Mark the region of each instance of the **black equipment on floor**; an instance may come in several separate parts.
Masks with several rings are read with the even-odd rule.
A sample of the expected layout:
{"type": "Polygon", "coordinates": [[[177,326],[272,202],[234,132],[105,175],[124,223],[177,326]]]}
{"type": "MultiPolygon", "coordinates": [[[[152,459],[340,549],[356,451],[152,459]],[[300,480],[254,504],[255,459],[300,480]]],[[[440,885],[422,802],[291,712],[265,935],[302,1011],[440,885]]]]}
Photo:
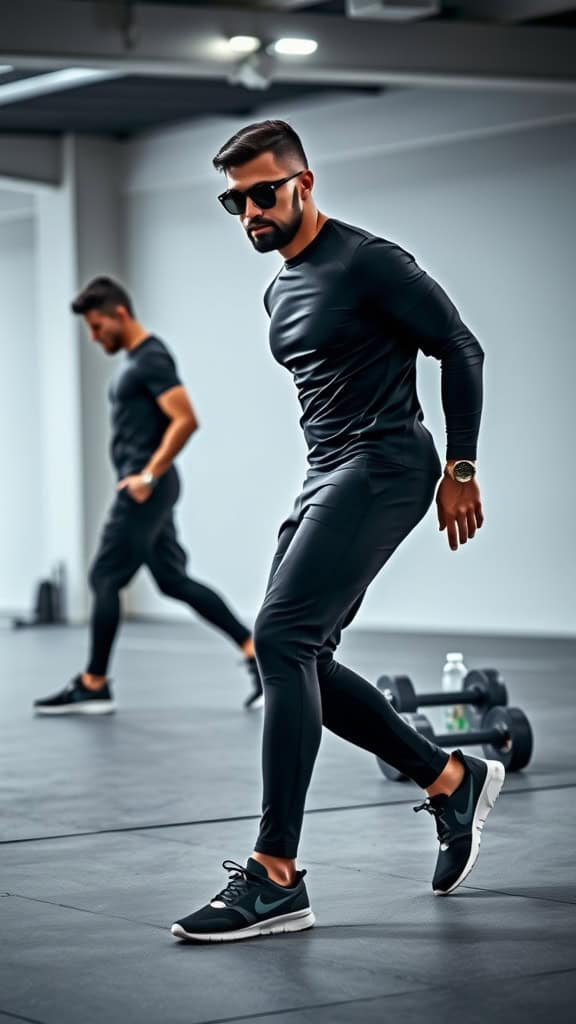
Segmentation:
{"type": "Polygon", "coordinates": [[[63,563],[58,563],[54,569],[51,578],[42,580],[38,584],[36,590],[33,614],[29,620],[17,617],[12,620],[12,625],[14,629],[36,626],[63,624],[66,622],[65,609],[65,572],[63,563]]]}
{"type": "MultiPolygon", "coordinates": [[[[406,713],[402,715],[405,721],[432,742],[442,747],[457,748],[480,745],[486,758],[500,761],[509,772],[520,771],[530,762],[533,749],[533,734],[528,718],[520,708],[496,706],[488,708],[482,716],[480,728],[445,734],[435,734],[432,725],[425,715],[418,713],[406,713]]],[[[381,759],[377,758],[378,765],[384,776],[391,781],[405,781],[408,777],[381,759]]]]}
{"type": "Polygon", "coordinates": [[[414,714],[421,707],[460,705],[466,707],[466,716],[470,726],[475,727],[482,721],[485,711],[493,707],[508,705],[507,689],[497,669],[486,668],[481,670],[471,670],[466,674],[462,691],[417,693],[409,677],[405,675],[393,676],[381,676],[377,681],[377,686],[385,695],[398,713],[414,714]]]}

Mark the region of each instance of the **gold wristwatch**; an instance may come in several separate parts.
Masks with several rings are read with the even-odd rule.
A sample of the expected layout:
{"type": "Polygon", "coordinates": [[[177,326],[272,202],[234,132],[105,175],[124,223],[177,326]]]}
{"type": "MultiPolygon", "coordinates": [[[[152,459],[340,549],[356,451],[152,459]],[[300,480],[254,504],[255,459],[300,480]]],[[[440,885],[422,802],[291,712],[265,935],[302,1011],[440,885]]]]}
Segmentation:
{"type": "Polygon", "coordinates": [[[476,476],[476,463],[470,460],[457,460],[451,465],[446,465],[446,472],[455,482],[462,483],[470,482],[476,476]]]}

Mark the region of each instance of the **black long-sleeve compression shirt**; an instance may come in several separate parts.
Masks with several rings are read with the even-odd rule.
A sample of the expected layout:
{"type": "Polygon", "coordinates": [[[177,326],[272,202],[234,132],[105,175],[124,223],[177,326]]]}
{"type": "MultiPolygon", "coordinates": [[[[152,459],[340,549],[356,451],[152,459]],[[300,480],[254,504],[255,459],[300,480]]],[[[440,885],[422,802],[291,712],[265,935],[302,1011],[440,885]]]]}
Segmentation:
{"type": "Polygon", "coordinates": [[[412,256],[398,245],[330,218],[307,248],[285,264],[266,292],[264,302],[270,317],[270,346],[275,359],[293,374],[302,408],[301,424],[306,439],[310,466],[325,470],[336,468],[359,454],[412,466],[418,464],[422,443],[430,443],[416,389],[416,357],[419,350],[442,361],[442,398],[447,430],[447,459],[476,457],[482,402],[483,350],[442,288],[419,267],[412,256]]]}

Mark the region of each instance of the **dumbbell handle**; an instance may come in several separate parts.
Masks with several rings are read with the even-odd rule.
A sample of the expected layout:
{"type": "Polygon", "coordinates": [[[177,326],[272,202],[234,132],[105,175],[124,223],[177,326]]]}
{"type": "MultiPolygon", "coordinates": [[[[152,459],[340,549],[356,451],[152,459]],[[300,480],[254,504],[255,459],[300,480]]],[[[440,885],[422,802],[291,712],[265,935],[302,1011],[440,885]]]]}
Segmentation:
{"type": "Polygon", "coordinates": [[[433,693],[416,694],[416,698],[418,702],[418,707],[447,706],[459,704],[462,705],[474,705],[479,706],[486,702],[485,695],[481,688],[471,687],[469,689],[458,691],[445,691],[433,693]]]}
{"type": "Polygon", "coordinates": [[[495,727],[491,729],[479,730],[470,730],[439,735],[435,735],[434,742],[441,747],[452,747],[476,745],[489,744],[497,749],[505,744],[509,738],[507,730],[503,727],[495,727]]]}

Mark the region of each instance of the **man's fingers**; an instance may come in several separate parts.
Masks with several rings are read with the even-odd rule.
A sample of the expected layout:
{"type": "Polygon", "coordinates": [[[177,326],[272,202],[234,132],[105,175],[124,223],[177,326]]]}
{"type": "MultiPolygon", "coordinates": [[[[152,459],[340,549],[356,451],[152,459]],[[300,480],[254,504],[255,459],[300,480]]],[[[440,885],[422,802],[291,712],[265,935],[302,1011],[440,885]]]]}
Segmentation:
{"type": "Polygon", "coordinates": [[[468,538],[471,539],[475,536],[477,529],[477,522],[474,510],[472,509],[468,509],[467,516],[467,520],[468,538]]]}
{"type": "Polygon", "coordinates": [[[477,502],[475,509],[475,516],[478,529],[483,525],[484,520],[484,516],[482,507],[481,502],[477,502]]]}
{"type": "Polygon", "coordinates": [[[458,537],[457,524],[454,518],[450,519],[446,518],[446,523],[448,542],[451,549],[455,551],[458,550],[458,537]]]}
{"type": "Polygon", "coordinates": [[[460,511],[457,516],[458,530],[460,543],[465,544],[468,539],[468,533],[466,511],[460,511]]]}

